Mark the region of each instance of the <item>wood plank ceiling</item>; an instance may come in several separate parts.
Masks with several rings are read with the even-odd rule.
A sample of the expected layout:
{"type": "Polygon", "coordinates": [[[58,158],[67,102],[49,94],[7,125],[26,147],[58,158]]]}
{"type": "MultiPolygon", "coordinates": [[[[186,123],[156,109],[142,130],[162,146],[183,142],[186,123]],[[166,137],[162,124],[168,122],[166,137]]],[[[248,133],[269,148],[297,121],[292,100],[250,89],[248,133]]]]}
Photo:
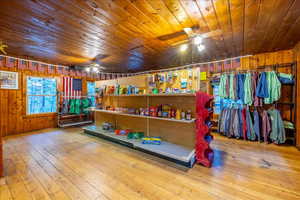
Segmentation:
{"type": "Polygon", "coordinates": [[[149,69],[173,66],[194,62],[206,61],[228,57],[272,51],[291,48],[300,40],[300,1],[294,0],[59,0],[5,0],[0,2],[0,40],[9,45],[8,54],[23,57],[59,64],[74,65],[81,65],[90,61],[97,57],[101,64],[106,67],[104,71],[113,72],[138,71],[149,69]],[[184,34],[174,39],[161,40],[157,38],[182,31],[186,27],[192,27],[199,26],[199,33],[204,33],[219,30],[221,34],[203,39],[206,49],[200,53],[192,44],[186,53],[179,53],[178,48],[172,44],[189,38],[184,34]]]}

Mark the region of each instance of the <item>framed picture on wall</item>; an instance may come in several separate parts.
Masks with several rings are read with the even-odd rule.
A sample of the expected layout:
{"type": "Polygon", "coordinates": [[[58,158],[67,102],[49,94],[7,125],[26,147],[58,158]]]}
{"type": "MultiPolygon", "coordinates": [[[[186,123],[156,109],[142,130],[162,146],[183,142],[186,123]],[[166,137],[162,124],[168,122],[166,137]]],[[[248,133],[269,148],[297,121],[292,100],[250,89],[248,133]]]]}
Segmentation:
{"type": "Polygon", "coordinates": [[[18,72],[2,71],[0,71],[0,89],[18,89],[18,72]]]}

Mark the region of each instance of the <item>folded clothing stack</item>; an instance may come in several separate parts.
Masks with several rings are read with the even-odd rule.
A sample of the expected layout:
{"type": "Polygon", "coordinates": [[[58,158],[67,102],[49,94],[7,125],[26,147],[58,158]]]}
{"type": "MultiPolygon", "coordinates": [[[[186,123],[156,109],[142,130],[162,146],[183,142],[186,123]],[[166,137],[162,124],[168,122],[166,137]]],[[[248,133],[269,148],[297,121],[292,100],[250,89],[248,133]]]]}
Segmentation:
{"type": "Polygon", "coordinates": [[[279,81],[283,84],[294,84],[294,79],[293,75],[284,73],[278,73],[278,77],[279,81]]]}
{"type": "Polygon", "coordinates": [[[294,124],[292,122],[288,121],[283,121],[284,125],[284,128],[290,129],[294,129],[294,124]]]}

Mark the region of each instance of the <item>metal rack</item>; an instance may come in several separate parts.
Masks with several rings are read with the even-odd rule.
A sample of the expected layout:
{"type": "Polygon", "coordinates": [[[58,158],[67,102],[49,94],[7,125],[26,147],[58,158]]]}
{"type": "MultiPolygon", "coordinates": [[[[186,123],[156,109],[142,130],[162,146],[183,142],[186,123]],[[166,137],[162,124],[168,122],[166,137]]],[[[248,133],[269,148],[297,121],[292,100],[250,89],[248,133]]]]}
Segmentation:
{"type": "Polygon", "coordinates": [[[61,107],[62,103],[61,103],[63,99],[67,98],[68,99],[74,99],[79,98],[86,97],[88,96],[66,96],[59,93],[58,96],[58,104],[57,109],[58,107],[58,112],[57,123],[58,127],[63,128],[75,126],[80,126],[84,125],[91,124],[94,122],[91,114],[90,113],[86,114],[69,114],[61,113],[61,107]]]}
{"type": "MultiPolygon", "coordinates": [[[[298,63],[295,62],[291,63],[287,63],[271,65],[267,65],[258,67],[254,70],[236,70],[235,72],[239,73],[240,72],[251,72],[256,71],[260,72],[265,71],[269,71],[271,70],[276,72],[277,73],[279,72],[278,68],[291,68],[291,72],[294,77],[294,84],[283,84],[281,85],[290,87],[290,93],[292,94],[291,99],[290,101],[280,101],[280,100],[273,104],[277,109],[283,106],[289,106],[289,111],[290,115],[288,121],[292,122],[294,125],[294,129],[287,129],[286,127],[287,143],[295,145],[296,143],[296,128],[295,124],[296,120],[296,110],[295,110],[297,102],[296,101],[296,93],[297,73],[297,64],[298,63]]],[[[227,73],[233,73],[231,72],[224,72],[227,73]]],[[[216,130],[215,127],[214,130],[216,130]]],[[[215,124],[217,123],[216,121],[215,124]]]]}

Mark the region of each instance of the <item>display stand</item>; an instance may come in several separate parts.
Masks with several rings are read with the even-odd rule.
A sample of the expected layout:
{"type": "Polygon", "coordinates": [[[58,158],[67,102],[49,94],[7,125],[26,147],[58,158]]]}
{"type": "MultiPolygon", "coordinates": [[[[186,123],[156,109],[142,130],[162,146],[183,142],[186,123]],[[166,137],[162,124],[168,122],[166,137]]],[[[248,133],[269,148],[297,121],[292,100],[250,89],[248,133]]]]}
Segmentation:
{"type": "Polygon", "coordinates": [[[213,137],[210,133],[210,127],[207,125],[210,121],[210,119],[213,113],[211,106],[211,101],[213,100],[213,96],[211,96],[205,93],[199,92],[198,92],[196,96],[196,117],[197,115],[196,124],[196,157],[197,163],[203,164],[203,165],[210,168],[213,160],[213,152],[209,145],[213,138],[213,137]]]}
{"type": "MultiPolygon", "coordinates": [[[[95,125],[83,128],[85,133],[89,134],[124,145],[131,148],[151,154],[188,167],[192,167],[196,161],[195,152],[195,147],[200,151],[200,145],[203,151],[202,159],[198,152],[198,162],[208,167],[211,165],[211,151],[208,155],[209,143],[204,141],[201,143],[195,141],[196,119],[202,113],[196,114],[196,93],[162,93],[154,94],[150,93],[134,94],[110,94],[104,93],[101,102],[102,109],[93,109],[95,116],[95,125]],[[185,111],[190,110],[193,119],[179,119],[136,114],[122,111],[116,108],[131,108],[136,110],[142,108],[148,108],[167,104],[174,108],[185,111]],[[135,132],[142,132],[148,137],[156,136],[161,137],[162,141],[161,145],[142,144],[142,140],[136,140],[128,139],[124,136],[117,135],[111,131],[104,131],[102,128],[103,123],[110,123],[116,129],[129,129],[135,132]],[[210,160],[205,162],[203,158],[210,160]]],[[[149,92],[147,81],[148,79],[147,75],[141,75],[132,77],[120,78],[113,80],[96,82],[96,87],[116,85],[125,86],[132,85],[141,88],[145,91],[149,92]]],[[[195,78],[195,90],[199,81],[195,78]]],[[[181,84],[174,83],[178,88],[181,84]]],[[[204,137],[209,134],[203,134],[204,137]]]]}
{"type": "Polygon", "coordinates": [[[87,125],[93,123],[92,117],[90,113],[84,114],[83,113],[79,114],[75,114],[63,113],[61,112],[62,108],[62,99],[65,98],[71,99],[76,98],[80,98],[85,97],[87,96],[69,96],[67,97],[59,93],[58,98],[58,114],[57,121],[58,127],[63,128],[74,126],[78,126],[87,125]]]}

